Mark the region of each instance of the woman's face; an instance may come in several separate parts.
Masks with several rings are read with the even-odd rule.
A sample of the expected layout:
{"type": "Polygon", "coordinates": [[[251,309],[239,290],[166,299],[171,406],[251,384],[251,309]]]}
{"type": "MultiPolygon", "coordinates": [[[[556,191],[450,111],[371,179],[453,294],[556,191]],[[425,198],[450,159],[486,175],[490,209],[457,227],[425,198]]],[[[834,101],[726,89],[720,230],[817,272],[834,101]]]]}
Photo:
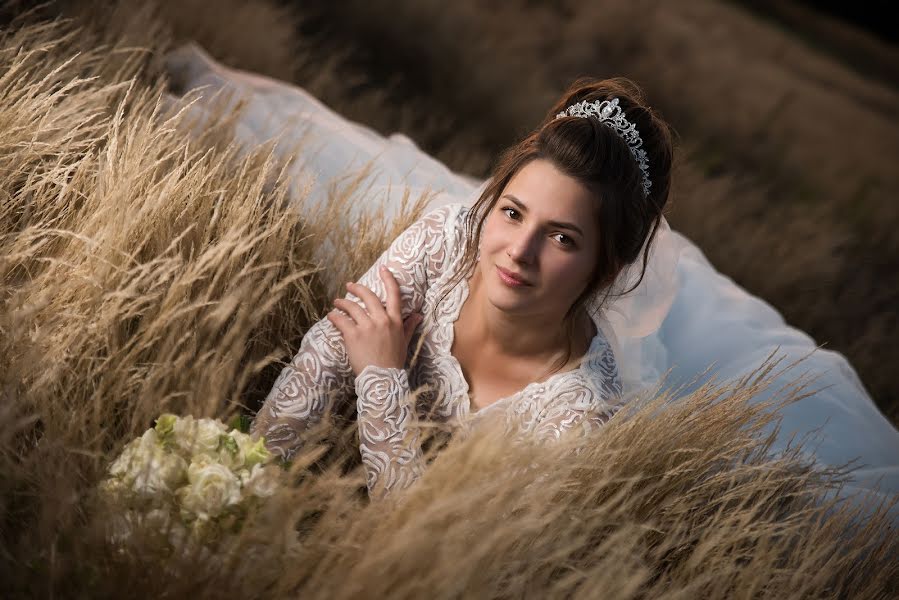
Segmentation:
{"type": "Polygon", "coordinates": [[[564,315],[586,287],[595,267],[599,241],[595,200],[588,190],[574,179],[562,173],[549,161],[540,159],[532,161],[518,171],[505,187],[483,226],[478,267],[483,282],[487,300],[501,310],[518,315],[564,315]],[[516,284],[508,275],[518,278],[522,283],[516,284]]]}

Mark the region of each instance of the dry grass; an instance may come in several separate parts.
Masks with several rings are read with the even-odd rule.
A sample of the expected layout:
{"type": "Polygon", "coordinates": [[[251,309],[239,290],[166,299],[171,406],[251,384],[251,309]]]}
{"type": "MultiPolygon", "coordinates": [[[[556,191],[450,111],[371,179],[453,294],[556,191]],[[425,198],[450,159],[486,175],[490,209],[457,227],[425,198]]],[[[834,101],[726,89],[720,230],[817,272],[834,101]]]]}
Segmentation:
{"type": "MultiPolygon", "coordinates": [[[[334,418],[285,475],[289,484],[248,523],[229,554],[220,551],[211,562],[200,556],[160,556],[139,542],[120,552],[103,541],[108,515],[98,511],[93,490],[110,458],[160,412],[225,416],[257,402],[322,306],[330,277],[362,269],[395,233],[373,216],[362,222],[366,244],[356,256],[335,255],[322,273],[311,258],[324,241],[357,225],[326,226],[334,213],[313,214],[303,221],[285,207],[279,167],[263,147],[241,157],[229,142],[229,119],[192,141],[181,117],[164,114],[154,63],[171,39],[155,12],[133,13],[116,9],[107,14],[118,26],[101,21],[79,31],[71,24],[10,27],[0,35],[0,386],[0,551],[2,596],[119,597],[124,589],[137,596],[254,597],[463,596],[536,597],[887,597],[897,593],[899,541],[880,512],[870,516],[823,498],[844,474],[813,469],[794,452],[769,460],[773,413],[749,402],[784,365],[767,365],[742,382],[706,386],[676,403],[664,395],[634,401],[630,419],[617,418],[583,446],[573,439],[545,448],[516,445],[489,428],[441,448],[422,480],[405,495],[372,505],[366,498],[351,424],[334,418]]],[[[785,403],[811,391],[799,382],[775,394],[785,403]]],[[[350,181],[331,208],[353,200],[359,182],[350,181]]]]}
{"type": "MultiPolygon", "coordinates": [[[[0,122],[0,172],[3,194],[0,212],[0,375],[6,426],[3,437],[3,531],[5,561],[28,556],[18,567],[27,580],[49,574],[54,558],[46,553],[82,523],[84,496],[103,468],[107,453],[143,429],[163,410],[209,414],[234,409],[255,392],[251,381],[262,367],[296,343],[311,315],[314,282],[302,225],[283,208],[277,169],[263,148],[234,168],[235,150],[216,150],[213,144],[188,146],[176,120],[164,120],[158,105],[162,88],[130,80],[147,62],[148,52],[133,48],[128,36],[99,48],[88,33],[52,24],[3,33],[0,122]]],[[[158,22],[140,16],[143,31],[152,31],[158,22]]],[[[206,140],[229,135],[224,122],[221,131],[210,131],[206,140]]]]}

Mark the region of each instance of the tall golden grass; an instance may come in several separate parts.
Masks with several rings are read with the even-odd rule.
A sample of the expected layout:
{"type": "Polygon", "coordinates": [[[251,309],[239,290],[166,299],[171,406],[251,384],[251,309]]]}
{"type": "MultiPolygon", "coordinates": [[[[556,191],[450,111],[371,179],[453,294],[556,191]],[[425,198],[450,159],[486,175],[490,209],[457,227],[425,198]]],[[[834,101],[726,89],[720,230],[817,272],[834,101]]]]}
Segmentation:
{"type": "MultiPolygon", "coordinates": [[[[198,136],[187,135],[191,122],[164,109],[157,59],[172,38],[158,13],[117,11],[118,24],[74,22],[12,25],[0,34],[0,409],[0,548],[2,597],[83,596],[260,597],[439,597],[482,596],[511,597],[887,597],[897,592],[899,542],[884,513],[829,499],[846,471],[814,468],[795,449],[769,458],[775,415],[771,405],[747,402],[767,390],[773,375],[788,367],[771,360],[742,381],[710,383],[677,402],[665,393],[632,400],[631,409],[588,440],[567,439],[546,447],[511,441],[489,427],[431,448],[429,470],[407,493],[371,504],[366,497],[352,422],[329,417],[285,475],[287,485],[216,554],[160,554],[138,535],[126,548],[107,544],[111,515],[101,511],[93,492],[111,458],[161,412],[224,417],[256,405],[325,303],[330,273],[312,259],[323,240],[358,224],[327,225],[340,204],[359,200],[353,181],[321,214],[287,206],[281,166],[265,146],[240,154],[230,141],[230,115],[198,136]]],[[[403,223],[384,224],[373,217],[362,222],[367,246],[354,256],[331,256],[327,268],[358,273],[403,223]]],[[[780,403],[793,401],[814,390],[799,379],[774,394],[780,403]]]]}

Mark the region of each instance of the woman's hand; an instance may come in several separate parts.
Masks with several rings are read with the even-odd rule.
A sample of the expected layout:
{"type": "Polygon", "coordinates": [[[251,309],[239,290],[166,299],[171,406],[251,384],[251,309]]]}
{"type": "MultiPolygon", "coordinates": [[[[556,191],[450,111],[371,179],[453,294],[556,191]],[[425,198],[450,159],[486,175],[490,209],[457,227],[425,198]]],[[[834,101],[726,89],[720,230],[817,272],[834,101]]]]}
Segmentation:
{"type": "Polygon", "coordinates": [[[347,299],[334,299],[335,309],[328,313],[327,317],[342,334],[347,350],[350,365],[357,377],[366,366],[373,365],[386,368],[403,368],[412,334],[423,317],[417,313],[410,314],[404,321],[401,314],[401,299],[400,288],[393,275],[385,266],[381,266],[378,273],[385,285],[387,297],[386,309],[374,292],[362,285],[354,283],[346,283],[347,290],[361,299],[364,304],[364,309],[355,302],[347,299]]]}

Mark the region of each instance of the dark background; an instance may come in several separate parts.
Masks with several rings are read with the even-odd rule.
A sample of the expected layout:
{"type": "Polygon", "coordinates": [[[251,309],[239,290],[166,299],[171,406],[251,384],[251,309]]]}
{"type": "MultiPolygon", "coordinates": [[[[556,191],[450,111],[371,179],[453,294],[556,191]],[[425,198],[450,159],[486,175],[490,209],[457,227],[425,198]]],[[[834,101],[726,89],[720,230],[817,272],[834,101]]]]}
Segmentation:
{"type": "MultiPolygon", "coordinates": [[[[839,2],[831,0],[825,1],[817,1],[805,0],[800,3],[819,12],[855,25],[872,33],[881,39],[895,45],[897,41],[896,3],[885,0],[872,0],[856,2],[843,1],[839,2]]],[[[763,2],[759,4],[770,4],[770,2],[763,2]]]]}

